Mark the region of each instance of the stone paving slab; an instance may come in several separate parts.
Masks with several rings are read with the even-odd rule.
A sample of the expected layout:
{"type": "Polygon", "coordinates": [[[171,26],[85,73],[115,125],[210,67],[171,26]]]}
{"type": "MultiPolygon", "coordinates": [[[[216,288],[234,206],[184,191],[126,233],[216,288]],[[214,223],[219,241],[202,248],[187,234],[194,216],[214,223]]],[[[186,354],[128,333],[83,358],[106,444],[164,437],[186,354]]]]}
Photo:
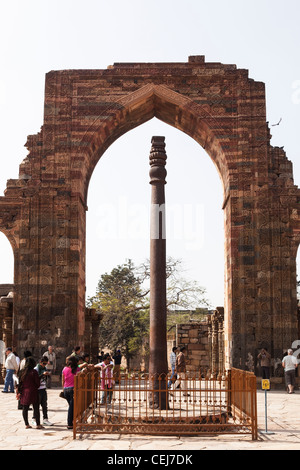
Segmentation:
{"type": "MultiPolygon", "coordinates": [[[[267,430],[274,434],[265,434],[265,392],[258,390],[257,395],[259,437],[257,441],[251,441],[251,435],[231,435],[227,434],[212,436],[185,436],[179,437],[171,436],[117,435],[82,435],[73,440],[73,432],[67,429],[67,402],[58,396],[61,389],[48,389],[48,416],[53,425],[40,430],[34,428],[25,429],[21,411],[17,409],[17,401],[14,394],[9,394],[0,393],[0,414],[1,418],[0,435],[0,450],[103,450],[110,451],[104,455],[116,455],[122,451],[149,452],[157,452],[162,451],[178,453],[188,451],[192,453],[199,450],[300,450],[300,392],[290,395],[283,391],[273,391],[267,392],[267,430]]],[[[28,412],[31,421],[32,412],[28,412]]],[[[4,389],[0,386],[0,391],[4,389]]]]}

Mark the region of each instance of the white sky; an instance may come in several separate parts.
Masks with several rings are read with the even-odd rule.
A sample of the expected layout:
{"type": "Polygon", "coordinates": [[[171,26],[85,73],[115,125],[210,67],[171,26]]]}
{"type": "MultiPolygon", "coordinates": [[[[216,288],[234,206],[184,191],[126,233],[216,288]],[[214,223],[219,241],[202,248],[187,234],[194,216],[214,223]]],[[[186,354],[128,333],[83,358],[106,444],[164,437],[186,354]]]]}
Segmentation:
{"type": "MultiPolygon", "coordinates": [[[[279,1],[275,0],[212,0],[208,1],[196,0],[134,0],[109,2],[100,0],[0,0],[0,126],[1,138],[0,195],[2,195],[8,179],[18,177],[19,165],[28,152],[24,146],[28,135],[38,133],[43,122],[44,82],[47,71],[65,69],[104,69],[115,62],[187,62],[189,55],[205,55],[207,62],[219,62],[247,69],[251,78],[266,83],[267,103],[267,118],[271,125],[282,119],[280,126],[271,127],[272,145],[284,146],[288,158],[293,162],[295,184],[300,185],[300,151],[298,142],[300,126],[300,27],[300,0],[279,1]]],[[[168,255],[182,259],[186,270],[185,276],[197,280],[205,289],[213,307],[223,304],[224,244],[221,183],[215,168],[206,152],[188,136],[155,119],[121,137],[108,149],[94,171],[89,188],[87,222],[87,296],[94,295],[99,276],[130,258],[137,264],[149,256],[148,232],[143,229],[148,222],[150,195],[148,160],[152,135],[164,135],[166,139],[168,177],[166,188],[167,212],[170,216],[168,247],[168,255]],[[175,212],[177,219],[174,227],[171,215],[175,212]]],[[[6,238],[0,232],[0,283],[13,282],[13,262],[12,251],[6,238]]]]}

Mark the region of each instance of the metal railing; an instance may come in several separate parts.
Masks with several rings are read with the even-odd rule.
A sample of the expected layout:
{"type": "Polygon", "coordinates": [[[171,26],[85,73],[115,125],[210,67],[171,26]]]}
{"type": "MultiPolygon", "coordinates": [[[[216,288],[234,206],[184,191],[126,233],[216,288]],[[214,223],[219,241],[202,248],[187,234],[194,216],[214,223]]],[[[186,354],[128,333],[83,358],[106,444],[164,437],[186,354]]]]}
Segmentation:
{"type": "Polygon", "coordinates": [[[100,376],[99,371],[90,370],[75,376],[73,436],[75,440],[77,434],[101,434],[105,433],[163,435],[189,435],[231,433],[251,434],[253,440],[257,440],[256,377],[253,373],[232,369],[216,376],[208,372],[198,371],[194,373],[190,372],[175,382],[170,384],[169,378],[164,375],[153,378],[146,373],[134,372],[121,373],[110,389],[100,376]]]}

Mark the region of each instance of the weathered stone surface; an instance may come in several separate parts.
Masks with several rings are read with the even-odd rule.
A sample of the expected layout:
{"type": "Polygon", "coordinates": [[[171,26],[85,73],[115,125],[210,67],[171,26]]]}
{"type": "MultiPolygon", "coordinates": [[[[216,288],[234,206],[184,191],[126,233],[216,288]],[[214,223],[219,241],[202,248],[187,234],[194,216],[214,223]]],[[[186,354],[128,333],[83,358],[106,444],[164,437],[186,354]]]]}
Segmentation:
{"type": "Polygon", "coordinates": [[[44,122],[39,134],[29,136],[26,145],[30,153],[20,165],[19,178],[8,181],[4,197],[0,197],[0,229],[10,240],[15,258],[13,344],[20,349],[31,348],[39,355],[42,341],[56,342],[68,352],[77,343],[84,344],[85,278],[85,213],[89,180],[97,163],[105,151],[118,137],[155,116],[192,137],[205,149],[215,164],[222,180],[224,193],[225,249],[225,336],[226,364],[244,368],[249,354],[255,357],[259,348],[267,346],[273,357],[278,357],[297,339],[296,254],[300,238],[300,192],[293,182],[292,166],[282,149],[270,145],[270,130],[266,121],[265,85],[248,78],[248,70],[238,70],[234,64],[206,63],[203,56],[192,56],[187,63],[155,63],[115,64],[105,70],[73,70],[51,71],[46,76],[44,122]],[[60,337],[56,331],[56,324],[60,325],[60,337]]]}

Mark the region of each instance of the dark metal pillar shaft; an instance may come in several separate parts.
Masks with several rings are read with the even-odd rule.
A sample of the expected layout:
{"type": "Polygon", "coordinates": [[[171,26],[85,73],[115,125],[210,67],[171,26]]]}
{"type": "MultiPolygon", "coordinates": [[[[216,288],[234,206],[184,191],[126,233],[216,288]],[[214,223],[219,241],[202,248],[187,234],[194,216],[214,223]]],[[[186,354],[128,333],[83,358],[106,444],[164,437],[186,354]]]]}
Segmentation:
{"type": "Polygon", "coordinates": [[[167,374],[168,370],[167,355],[166,318],[167,320],[166,303],[166,244],[165,221],[165,197],[164,186],[166,183],[166,171],[165,166],[167,157],[165,150],[165,137],[152,137],[152,145],[149,158],[150,162],[150,183],[152,187],[151,194],[151,213],[150,268],[150,343],[149,376],[155,377],[154,384],[154,390],[161,390],[153,395],[154,405],[158,406],[162,409],[165,409],[167,405],[167,374]]]}

